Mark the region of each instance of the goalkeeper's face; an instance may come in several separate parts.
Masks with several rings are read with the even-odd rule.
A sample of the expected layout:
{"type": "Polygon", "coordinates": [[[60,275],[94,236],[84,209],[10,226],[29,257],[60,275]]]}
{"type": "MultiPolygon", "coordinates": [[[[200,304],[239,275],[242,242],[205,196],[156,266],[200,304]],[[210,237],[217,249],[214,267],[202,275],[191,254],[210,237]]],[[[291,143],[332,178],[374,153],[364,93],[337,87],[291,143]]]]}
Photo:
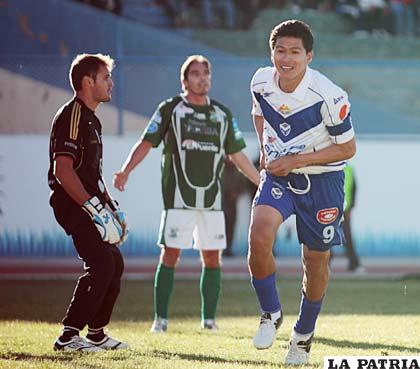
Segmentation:
{"type": "Polygon", "coordinates": [[[113,84],[110,71],[104,66],[100,66],[96,75],[92,89],[93,98],[98,102],[107,102],[111,100],[111,96],[112,92],[113,84]]]}
{"type": "Polygon", "coordinates": [[[185,87],[189,94],[197,95],[200,96],[204,96],[208,95],[211,85],[211,75],[210,71],[205,63],[194,62],[189,66],[188,72],[187,79],[183,81],[185,87]]]}

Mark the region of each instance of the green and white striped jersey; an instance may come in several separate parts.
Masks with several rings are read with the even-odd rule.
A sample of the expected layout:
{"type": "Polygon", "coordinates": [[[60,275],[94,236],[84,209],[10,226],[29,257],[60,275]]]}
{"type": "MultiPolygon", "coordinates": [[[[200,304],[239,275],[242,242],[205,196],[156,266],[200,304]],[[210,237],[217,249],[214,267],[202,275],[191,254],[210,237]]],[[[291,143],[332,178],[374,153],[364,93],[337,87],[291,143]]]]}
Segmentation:
{"type": "Polygon", "coordinates": [[[224,163],[224,156],[241,151],[245,146],[245,142],[232,114],[226,107],[212,99],[208,99],[208,105],[193,105],[181,94],[162,102],[154,113],[141,138],[148,141],[156,148],[163,139],[164,144],[161,167],[162,171],[162,191],[165,209],[193,209],[222,210],[222,194],[224,163]]]}

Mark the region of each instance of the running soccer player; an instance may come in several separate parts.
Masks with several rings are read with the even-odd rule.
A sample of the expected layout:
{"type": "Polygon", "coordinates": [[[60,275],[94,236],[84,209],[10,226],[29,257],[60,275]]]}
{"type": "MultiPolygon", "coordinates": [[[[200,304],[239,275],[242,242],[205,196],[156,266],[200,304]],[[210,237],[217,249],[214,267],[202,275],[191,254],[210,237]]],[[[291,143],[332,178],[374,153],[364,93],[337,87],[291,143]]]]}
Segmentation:
{"type": "Polygon", "coordinates": [[[162,191],[164,206],[161,221],[158,244],[162,247],[160,260],[155,274],[154,297],[155,316],[151,331],[155,333],[166,332],[168,323],[168,310],[174,282],[174,270],[182,250],[193,247],[200,251],[203,266],[200,282],[202,304],[201,313],[201,326],[205,329],[217,329],[215,318],[221,284],[220,251],[226,247],[225,228],[222,199],[224,164],[225,155],[255,184],[259,184],[259,173],[242,150],[245,146],[244,139],[230,111],[220,103],[208,97],[211,84],[211,65],[208,59],[200,55],[194,55],[187,58],[181,67],[180,76],[183,93],[161,103],[158,107],[139,141],[135,144],[120,171],[115,173],[114,186],[122,192],[125,187],[129,174],[144,158],[152,147],[157,147],[163,140],[162,173],[162,191]]]}
{"type": "Polygon", "coordinates": [[[308,67],[313,57],[313,36],[309,25],[297,20],[289,20],[279,24],[272,30],[269,42],[273,67],[259,68],[251,80],[251,92],[253,100],[252,116],[260,145],[261,181],[254,200],[249,237],[249,267],[252,278],[252,284],[258,298],[262,314],[259,327],[253,341],[256,348],[265,349],[271,346],[283,319],[280,300],[276,289],[275,264],[272,252],[273,243],[277,230],[290,215],[295,214],[299,241],[302,246],[303,279],[300,312],[292,333],[288,351],[285,360],[285,364],[298,365],[307,364],[316,322],[327,286],[329,277],[328,261],[331,246],[343,244],[342,226],[344,197],[344,179],[343,170],[346,160],[355,154],[356,148],[347,94],[323,75],[308,67]]]}
{"type": "Polygon", "coordinates": [[[102,147],[101,124],[94,112],[100,103],[110,101],[113,84],[111,74],[114,63],[110,56],[83,54],[77,56],[72,62],[69,74],[71,85],[75,93],[73,99],[60,108],[53,120],[50,141],[50,165],[48,175],[49,186],[52,190],[50,201],[56,220],[72,238],[79,257],[84,261],[85,273],[79,279],[65,317],[62,322],[64,326],[62,333],[53,346],[55,350],[91,352],[107,349],[126,349],[128,345],[109,336],[104,332],[104,328],[109,322],[114,305],[120,290],[120,280],[124,267],[123,258],[117,245],[123,242],[127,234],[124,213],[120,211],[116,202],[109,196],[102,174],[102,147]],[[88,325],[87,339],[80,337],[78,332],[88,325]]]}

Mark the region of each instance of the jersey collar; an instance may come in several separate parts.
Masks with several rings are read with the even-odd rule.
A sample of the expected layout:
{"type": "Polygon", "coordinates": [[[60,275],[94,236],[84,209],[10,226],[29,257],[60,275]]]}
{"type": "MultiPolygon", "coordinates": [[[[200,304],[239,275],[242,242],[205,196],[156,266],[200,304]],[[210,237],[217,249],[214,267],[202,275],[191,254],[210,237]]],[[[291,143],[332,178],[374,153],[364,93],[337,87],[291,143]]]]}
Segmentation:
{"type": "Polygon", "coordinates": [[[180,96],[186,105],[187,104],[189,106],[201,108],[210,106],[210,99],[207,95],[206,97],[207,105],[197,105],[193,104],[190,102],[188,100],[185,93],[181,93],[180,96]]]}
{"type": "Polygon", "coordinates": [[[312,79],[312,69],[308,67],[307,68],[306,70],[303,78],[299,84],[293,92],[289,93],[282,91],[278,85],[278,75],[276,70],[273,66],[273,83],[274,85],[277,89],[279,91],[283,94],[291,97],[302,102],[304,99],[309,86],[312,79]]]}
{"type": "Polygon", "coordinates": [[[74,100],[78,102],[81,106],[89,112],[94,115],[96,113],[90,109],[80,98],[76,96],[75,98],[74,96],[74,100]]]}

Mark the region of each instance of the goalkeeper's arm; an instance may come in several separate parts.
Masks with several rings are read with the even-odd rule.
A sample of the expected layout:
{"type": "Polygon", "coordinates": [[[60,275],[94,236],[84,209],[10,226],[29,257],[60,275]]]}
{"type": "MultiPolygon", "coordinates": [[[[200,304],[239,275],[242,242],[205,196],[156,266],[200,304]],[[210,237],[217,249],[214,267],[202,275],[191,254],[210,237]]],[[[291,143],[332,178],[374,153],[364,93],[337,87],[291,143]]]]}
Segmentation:
{"type": "Polygon", "coordinates": [[[113,244],[119,243],[123,235],[122,227],[111,212],[105,208],[105,204],[101,204],[98,198],[92,197],[85,189],[73,167],[73,158],[68,155],[60,155],[55,158],[54,165],[54,174],[59,183],[71,198],[89,214],[97,229],[100,234],[103,241],[113,244]]]}
{"type": "Polygon", "coordinates": [[[85,202],[91,198],[91,195],[85,189],[73,167],[74,158],[68,155],[60,155],[55,158],[54,163],[54,175],[60,184],[69,196],[81,207],[85,202]]]}

